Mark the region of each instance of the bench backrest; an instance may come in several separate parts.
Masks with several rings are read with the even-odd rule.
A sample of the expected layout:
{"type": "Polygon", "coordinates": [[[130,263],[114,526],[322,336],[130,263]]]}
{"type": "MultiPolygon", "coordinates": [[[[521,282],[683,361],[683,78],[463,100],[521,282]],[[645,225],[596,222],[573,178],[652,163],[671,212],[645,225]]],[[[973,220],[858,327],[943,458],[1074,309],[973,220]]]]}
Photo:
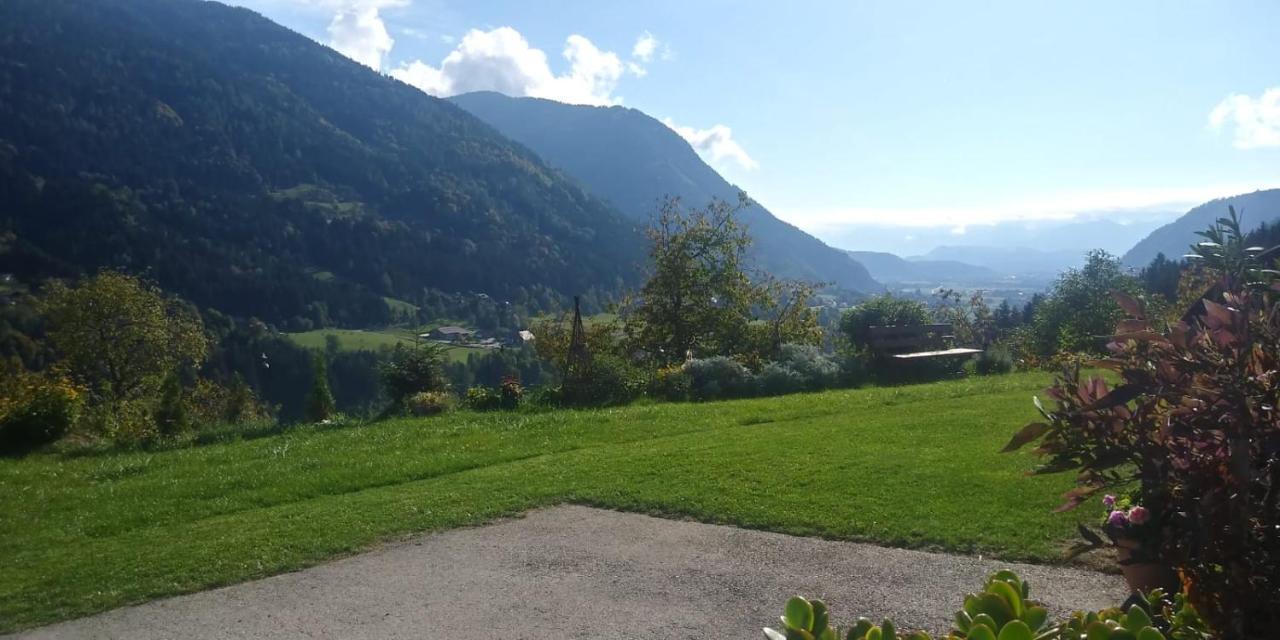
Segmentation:
{"type": "Polygon", "coordinates": [[[947,339],[952,338],[952,324],[927,324],[921,325],[874,326],[869,327],[868,343],[873,351],[888,354],[894,354],[926,351],[943,348],[947,339]]]}

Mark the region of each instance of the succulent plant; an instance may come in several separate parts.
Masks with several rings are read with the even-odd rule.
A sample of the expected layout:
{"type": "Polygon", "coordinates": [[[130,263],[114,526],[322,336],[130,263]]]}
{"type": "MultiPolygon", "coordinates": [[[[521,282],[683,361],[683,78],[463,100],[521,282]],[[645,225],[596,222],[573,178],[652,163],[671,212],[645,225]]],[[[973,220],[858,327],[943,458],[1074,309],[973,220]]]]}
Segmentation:
{"type": "Polygon", "coordinates": [[[1012,571],[1002,570],[990,575],[982,592],[969,594],[965,597],[962,609],[955,614],[951,638],[979,640],[1035,640],[1044,632],[1048,621],[1048,611],[1038,603],[1029,599],[1029,585],[1012,571]]]}

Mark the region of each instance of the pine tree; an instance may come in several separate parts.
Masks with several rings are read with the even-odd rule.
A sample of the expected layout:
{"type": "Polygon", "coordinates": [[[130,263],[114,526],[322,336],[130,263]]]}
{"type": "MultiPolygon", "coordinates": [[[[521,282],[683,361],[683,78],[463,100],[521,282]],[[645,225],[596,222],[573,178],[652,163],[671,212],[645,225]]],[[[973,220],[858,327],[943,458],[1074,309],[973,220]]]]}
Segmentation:
{"type": "Polygon", "coordinates": [[[313,376],[312,387],[306,402],[306,416],[309,421],[320,422],[332,417],[336,412],[335,402],[329,386],[325,361],[321,355],[317,354],[313,356],[313,364],[312,368],[313,376]]]}

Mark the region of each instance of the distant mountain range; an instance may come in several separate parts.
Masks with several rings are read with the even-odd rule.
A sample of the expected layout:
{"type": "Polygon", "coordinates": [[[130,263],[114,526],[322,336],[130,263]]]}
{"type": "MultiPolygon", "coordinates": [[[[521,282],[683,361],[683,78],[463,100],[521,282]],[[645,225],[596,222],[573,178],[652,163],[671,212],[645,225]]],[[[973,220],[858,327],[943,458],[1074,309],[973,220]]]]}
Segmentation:
{"type": "Polygon", "coordinates": [[[0,271],[35,280],[117,268],[145,274],[201,306],[296,326],[315,324],[364,325],[388,322],[392,305],[424,304],[430,291],[486,293],[543,309],[570,294],[617,291],[637,283],[645,245],[635,223],[466,111],[378,73],[245,9],[196,0],[6,0],[0,4],[0,271]]]}
{"type": "MultiPolygon", "coordinates": [[[[456,96],[451,100],[583,183],[592,193],[608,201],[637,221],[644,221],[655,212],[662,196],[679,196],[686,206],[703,207],[714,198],[735,202],[739,190],[706,164],[683,138],[657,120],[637,110],[620,107],[577,106],[533,98],[514,98],[489,91],[456,96]]],[[[752,252],[758,266],[778,276],[831,283],[845,289],[872,293],[883,288],[858,261],[776,217],[760,204],[754,204],[741,213],[755,241],[752,252]]]]}
{"type": "Polygon", "coordinates": [[[880,282],[907,285],[917,284],[932,287],[947,284],[991,284],[1001,279],[1002,275],[988,268],[947,260],[909,260],[890,253],[865,251],[849,251],[850,255],[866,267],[874,278],[880,282]]]}
{"type": "Polygon", "coordinates": [[[1146,266],[1160,253],[1171,259],[1177,259],[1189,252],[1190,246],[1202,239],[1194,233],[1207,229],[1217,219],[1228,215],[1228,208],[1232,206],[1241,214],[1244,230],[1249,231],[1255,229],[1264,222],[1274,222],[1280,219],[1280,189],[1271,189],[1214,200],[1196,207],[1175,220],[1155,230],[1123,255],[1123,260],[1126,265],[1136,268],[1146,266]]]}

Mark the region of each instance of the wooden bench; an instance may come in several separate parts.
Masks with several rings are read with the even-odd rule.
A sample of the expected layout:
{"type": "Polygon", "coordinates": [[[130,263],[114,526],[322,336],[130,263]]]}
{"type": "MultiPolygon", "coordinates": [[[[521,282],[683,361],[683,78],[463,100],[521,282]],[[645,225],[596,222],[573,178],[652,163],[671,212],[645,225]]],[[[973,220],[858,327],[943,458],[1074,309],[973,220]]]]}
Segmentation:
{"type": "Polygon", "coordinates": [[[954,339],[952,324],[928,324],[924,325],[874,326],[869,327],[868,343],[873,353],[901,360],[908,360],[970,355],[981,353],[981,349],[967,348],[948,348],[947,343],[954,339]]]}

